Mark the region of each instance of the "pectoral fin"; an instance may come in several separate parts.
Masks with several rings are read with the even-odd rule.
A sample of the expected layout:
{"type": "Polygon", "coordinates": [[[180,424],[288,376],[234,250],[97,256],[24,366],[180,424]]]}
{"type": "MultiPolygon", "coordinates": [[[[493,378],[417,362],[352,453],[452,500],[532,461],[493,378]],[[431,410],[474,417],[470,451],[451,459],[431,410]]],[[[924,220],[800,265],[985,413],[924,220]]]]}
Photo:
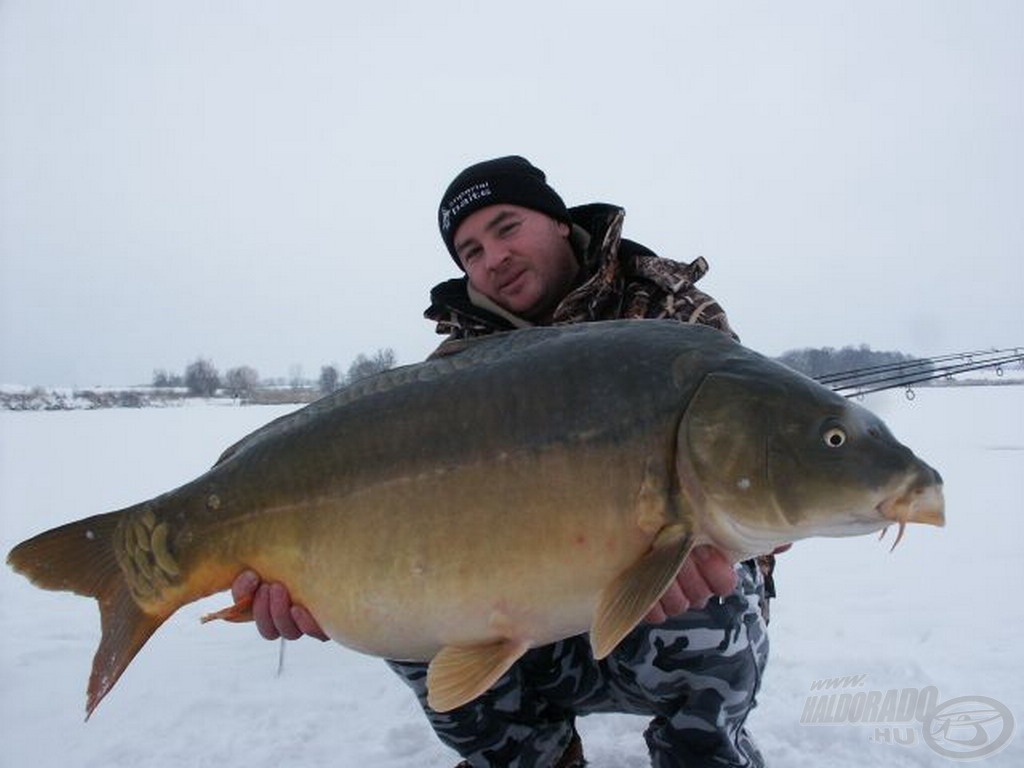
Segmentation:
{"type": "Polygon", "coordinates": [[[248,622],[253,620],[253,597],[250,595],[243,598],[232,605],[220,610],[202,616],[200,620],[203,624],[216,620],[222,620],[230,622],[239,623],[248,622]]]}
{"type": "Polygon", "coordinates": [[[434,657],[429,666],[427,678],[429,707],[439,712],[446,712],[468,703],[489,689],[530,647],[526,641],[501,640],[493,643],[466,647],[446,646],[434,657]]]}
{"type": "Polygon", "coordinates": [[[651,548],[642,558],[623,572],[603,590],[596,612],[591,634],[591,641],[594,657],[599,660],[608,655],[615,647],[641,620],[654,605],[672,582],[693,545],[693,537],[682,524],[666,526],[660,531],[651,548]]]}

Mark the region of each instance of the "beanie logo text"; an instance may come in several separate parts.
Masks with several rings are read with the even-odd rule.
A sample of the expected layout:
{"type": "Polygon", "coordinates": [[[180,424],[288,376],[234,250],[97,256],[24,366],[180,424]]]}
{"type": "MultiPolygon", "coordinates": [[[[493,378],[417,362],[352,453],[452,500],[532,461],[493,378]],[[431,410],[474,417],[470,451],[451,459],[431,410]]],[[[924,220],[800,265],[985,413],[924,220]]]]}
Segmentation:
{"type": "Polygon", "coordinates": [[[462,209],[473,202],[493,194],[489,181],[483,181],[472,185],[451,198],[446,205],[441,208],[441,229],[446,232],[450,229],[452,218],[457,216],[462,209]]]}

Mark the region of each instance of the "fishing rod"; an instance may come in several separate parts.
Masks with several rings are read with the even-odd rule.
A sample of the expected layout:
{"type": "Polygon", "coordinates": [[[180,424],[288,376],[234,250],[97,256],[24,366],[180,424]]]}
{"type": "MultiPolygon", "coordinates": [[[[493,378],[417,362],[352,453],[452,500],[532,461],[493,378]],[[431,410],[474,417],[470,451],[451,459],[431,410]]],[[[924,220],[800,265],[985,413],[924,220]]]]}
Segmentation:
{"type": "Polygon", "coordinates": [[[836,382],[846,382],[858,377],[898,370],[912,369],[919,367],[929,367],[953,360],[972,361],[976,358],[987,355],[1008,353],[1010,350],[995,350],[991,349],[949,354],[925,358],[909,358],[893,362],[868,366],[842,371],[828,373],[815,377],[820,383],[829,384],[836,382]]]}
{"type": "Polygon", "coordinates": [[[971,371],[994,369],[998,376],[1002,376],[1005,368],[1014,363],[1024,366],[1024,351],[1019,348],[955,354],[908,361],[906,365],[892,364],[864,368],[817,377],[818,382],[827,383],[835,392],[844,393],[846,397],[856,397],[890,389],[905,387],[908,391],[908,397],[912,399],[912,385],[943,378],[951,381],[954,376],[971,371]],[[945,364],[935,365],[936,361],[945,364]],[[947,362],[960,360],[964,362],[947,362]]]}
{"type": "Polygon", "coordinates": [[[859,383],[865,384],[909,378],[941,371],[956,371],[1001,366],[1021,358],[1020,350],[1003,349],[916,359],[823,375],[816,378],[822,383],[838,386],[849,387],[859,383]]]}

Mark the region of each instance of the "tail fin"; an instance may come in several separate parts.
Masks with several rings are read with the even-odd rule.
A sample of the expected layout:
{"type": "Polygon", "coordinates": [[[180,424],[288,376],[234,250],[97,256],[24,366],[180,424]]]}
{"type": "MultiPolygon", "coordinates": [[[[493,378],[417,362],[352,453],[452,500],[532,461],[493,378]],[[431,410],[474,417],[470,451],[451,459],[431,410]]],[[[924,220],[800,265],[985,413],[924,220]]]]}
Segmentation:
{"type": "Polygon", "coordinates": [[[98,602],[101,615],[102,638],[94,658],[87,694],[86,719],[110,690],[141,647],[170,614],[152,615],[143,611],[133,597],[128,583],[117,561],[114,548],[115,532],[125,511],[100,515],[68,524],[43,533],[16,546],[8,555],[7,562],[16,571],[24,575],[35,585],[48,590],[70,591],[80,595],[94,597],[98,602]]]}

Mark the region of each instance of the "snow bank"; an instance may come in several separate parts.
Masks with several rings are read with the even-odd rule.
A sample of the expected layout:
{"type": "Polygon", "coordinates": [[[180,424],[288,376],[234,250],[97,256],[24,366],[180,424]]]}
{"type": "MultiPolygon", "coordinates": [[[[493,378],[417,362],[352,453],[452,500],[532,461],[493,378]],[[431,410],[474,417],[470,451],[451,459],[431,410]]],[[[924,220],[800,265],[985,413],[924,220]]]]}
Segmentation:
{"type": "MultiPolygon", "coordinates": [[[[1024,620],[1024,604],[1013,586],[1019,579],[1024,526],[1019,489],[1024,470],[1024,388],[1020,387],[921,388],[911,403],[899,392],[881,393],[867,401],[913,449],[942,472],[946,482],[948,527],[942,531],[913,526],[896,551],[869,538],[804,541],[779,559],[779,598],[773,606],[772,656],[751,728],[773,766],[937,766],[951,763],[923,742],[921,723],[801,725],[811,696],[935,689],[940,699],[987,696],[1024,719],[1024,677],[1019,649],[1024,620]],[[850,686],[811,690],[826,679],[850,686]]],[[[71,595],[42,592],[6,569],[0,579],[0,714],[6,766],[63,767],[144,768],[171,765],[270,768],[286,763],[308,766],[452,766],[457,759],[436,741],[408,690],[378,660],[310,640],[288,644],[283,675],[277,676],[279,645],[260,640],[250,626],[198,625],[199,614],[227,603],[224,596],[185,608],[155,635],[87,725],[82,722],[86,679],[99,634],[95,603],[71,595]]],[[[198,408],[17,413],[0,411],[0,546],[5,550],[34,533],[69,520],[125,506],[174,487],[205,470],[231,441],[294,407],[198,408]]],[[[640,717],[592,716],[580,721],[586,749],[594,767],[647,765],[640,717]]],[[[1024,742],[1018,737],[983,766],[1024,766],[1024,742]]]]}

